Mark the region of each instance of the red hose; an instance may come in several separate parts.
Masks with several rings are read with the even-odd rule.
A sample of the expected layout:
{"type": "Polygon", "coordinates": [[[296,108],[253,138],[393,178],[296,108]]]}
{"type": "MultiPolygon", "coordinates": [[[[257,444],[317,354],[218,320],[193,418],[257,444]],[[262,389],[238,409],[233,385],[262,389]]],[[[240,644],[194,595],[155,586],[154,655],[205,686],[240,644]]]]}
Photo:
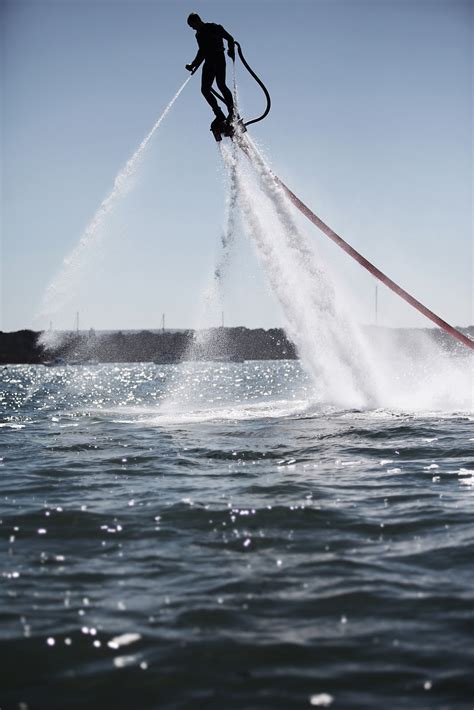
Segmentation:
{"type": "MultiPolygon", "coordinates": [[[[442,319],[407,292],[365,258],[327,225],[285,185],[282,180],[272,173],[274,179],[281,187],[298,210],[334,242],[374,276],[421,313],[461,343],[474,350],[474,341],[462,333],[442,319]]],[[[250,160],[252,158],[242,140],[238,142],[250,160]]]]}

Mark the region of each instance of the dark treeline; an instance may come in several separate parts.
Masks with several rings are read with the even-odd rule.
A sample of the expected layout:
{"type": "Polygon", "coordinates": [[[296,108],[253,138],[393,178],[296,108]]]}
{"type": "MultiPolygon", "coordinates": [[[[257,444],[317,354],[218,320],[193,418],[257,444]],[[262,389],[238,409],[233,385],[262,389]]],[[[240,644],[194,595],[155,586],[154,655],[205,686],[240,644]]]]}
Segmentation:
{"type": "Polygon", "coordinates": [[[0,364],[34,364],[61,358],[68,362],[86,362],[92,360],[100,362],[138,362],[142,361],[175,362],[184,359],[210,360],[221,359],[237,360],[264,359],[294,359],[296,355],[294,345],[290,343],[281,329],[249,329],[242,327],[235,328],[215,328],[208,331],[202,331],[196,338],[194,331],[162,332],[143,331],[139,332],[125,332],[97,333],[93,331],[64,333],[56,338],[58,345],[45,348],[39,342],[40,333],[28,330],[9,333],[0,332],[0,364]]]}
{"type": "MultiPolygon", "coordinates": [[[[266,330],[237,327],[233,328],[215,328],[197,333],[191,330],[186,331],[94,332],[68,332],[54,335],[57,345],[46,348],[40,344],[40,333],[29,330],[5,333],[0,331],[0,364],[39,364],[61,358],[67,363],[96,362],[178,362],[183,359],[196,360],[262,360],[295,359],[297,355],[294,346],[287,338],[283,330],[276,328],[266,330]]],[[[445,350],[454,354],[465,355],[468,351],[466,347],[439,329],[393,329],[371,326],[364,329],[375,346],[396,348],[400,346],[423,358],[426,344],[434,341],[445,350]]],[[[461,330],[474,338],[474,326],[461,330]]],[[[48,342],[54,342],[54,338],[48,336],[48,342]]]]}

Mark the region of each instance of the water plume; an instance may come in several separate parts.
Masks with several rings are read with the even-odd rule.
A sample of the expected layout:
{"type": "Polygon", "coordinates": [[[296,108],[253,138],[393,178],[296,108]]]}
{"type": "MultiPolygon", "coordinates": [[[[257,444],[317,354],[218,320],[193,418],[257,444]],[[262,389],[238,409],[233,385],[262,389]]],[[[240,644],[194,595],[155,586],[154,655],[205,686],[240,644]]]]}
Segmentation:
{"type": "MultiPolygon", "coordinates": [[[[296,346],[303,365],[312,378],[319,397],[324,401],[345,406],[383,407],[400,411],[441,410],[457,407],[464,411],[472,409],[472,353],[459,353],[458,357],[443,348],[436,338],[419,331],[412,337],[407,333],[400,337],[389,331],[370,333],[363,329],[354,321],[340,295],[341,290],[294,219],[292,206],[265,160],[253,141],[246,134],[241,144],[249,160],[246,169],[238,167],[238,189],[240,206],[250,235],[255,244],[271,286],[281,304],[286,320],[286,332],[296,346]]],[[[224,153],[224,160],[230,170],[229,155],[224,153]]]]}
{"type": "Polygon", "coordinates": [[[226,360],[228,354],[226,330],[222,327],[209,327],[222,307],[227,276],[235,241],[238,220],[237,145],[233,144],[229,154],[226,190],[226,211],[222,231],[220,235],[214,268],[200,301],[195,320],[193,333],[183,359],[187,362],[181,366],[179,375],[170,384],[167,394],[160,405],[160,414],[181,412],[185,408],[187,412],[200,411],[204,402],[210,403],[209,398],[204,398],[203,392],[208,376],[203,361],[210,360],[226,360]]]}
{"type": "MultiPolygon", "coordinates": [[[[71,301],[78,287],[85,268],[90,262],[104,236],[104,230],[107,219],[121,198],[127,194],[133,186],[133,179],[142,163],[144,158],[145,152],[152,138],[191,78],[189,76],[183,83],[131,157],[117,175],[114,181],[113,188],[103,201],[81,236],[78,243],[64,260],[61,270],[53,279],[47,288],[37,315],[35,319],[47,320],[60,311],[71,301]]],[[[49,334],[45,331],[42,335],[42,344],[49,345],[49,334]]]]}
{"type": "Polygon", "coordinates": [[[216,356],[221,357],[226,348],[225,339],[225,332],[223,328],[208,328],[209,323],[215,320],[215,314],[219,312],[223,305],[225,283],[233,250],[237,225],[237,146],[233,144],[230,154],[226,195],[226,213],[223,228],[220,236],[215,266],[208,285],[205,289],[195,323],[194,335],[186,356],[186,360],[203,359],[211,359],[216,356]]]}
{"type": "MultiPolygon", "coordinates": [[[[222,303],[223,295],[223,289],[234,244],[237,218],[237,160],[238,147],[237,143],[233,142],[228,167],[228,183],[226,193],[226,219],[221,235],[218,253],[212,279],[204,294],[202,311],[199,318],[198,328],[210,320],[212,315],[222,303]]],[[[234,105],[238,106],[238,96],[236,78],[235,64],[233,64],[233,93],[234,105]]],[[[222,144],[218,143],[219,149],[222,155],[222,144]]]]}
{"type": "MultiPolygon", "coordinates": [[[[321,263],[316,263],[315,254],[305,235],[298,227],[281,191],[276,184],[271,172],[259,156],[252,154],[251,165],[244,166],[239,159],[236,167],[239,202],[244,222],[256,248],[271,287],[281,305],[285,319],[285,329],[296,346],[305,368],[311,375],[318,398],[343,406],[374,406],[377,395],[376,385],[368,375],[368,366],[350,325],[337,302],[333,286],[321,263]]],[[[229,150],[223,147],[222,152],[225,165],[230,170],[233,162],[229,150]]]]}

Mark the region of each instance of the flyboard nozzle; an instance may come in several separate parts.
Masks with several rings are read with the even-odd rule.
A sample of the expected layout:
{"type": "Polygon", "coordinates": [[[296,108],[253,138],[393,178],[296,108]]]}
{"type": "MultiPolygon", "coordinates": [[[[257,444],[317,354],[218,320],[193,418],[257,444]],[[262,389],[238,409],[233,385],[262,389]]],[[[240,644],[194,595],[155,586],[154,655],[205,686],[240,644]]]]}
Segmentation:
{"type": "Polygon", "coordinates": [[[232,139],[237,138],[242,134],[246,132],[247,130],[242,118],[238,117],[233,119],[229,118],[223,120],[216,118],[211,124],[210,129],[216,141],[218,142],[222,141],[222,137],[228,137],[232,139]]]}

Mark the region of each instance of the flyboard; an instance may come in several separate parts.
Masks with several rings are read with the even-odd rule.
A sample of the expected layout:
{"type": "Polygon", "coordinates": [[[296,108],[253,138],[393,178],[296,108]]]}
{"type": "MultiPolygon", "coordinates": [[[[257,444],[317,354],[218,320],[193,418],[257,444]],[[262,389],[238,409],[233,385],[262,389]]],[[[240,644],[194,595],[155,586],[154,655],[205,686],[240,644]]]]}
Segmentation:
{"type": "MultiPolygon", "coordinates": [[[[276,185],[281,188],[296,208],[323,233],[371,274],[414,308],[459,342],[474,351],[474,341],[441,318],[399,285],[373,264],[332,229],[322,220],[276,175],[271,173],[276,185]]],[[[266,107],[264,112],[256,118],[246,121],[236,114],[231,120],[220,121],[216,119],[211,125],[211,132],[218,143],[225,137],[229,138],[236,143],[251,162],[256,156],[260,157],[255,147],[245,134],[249,125],[263,120],[269,113],[271,106],[271,100],[269,92],[263,83],[246,61],[239,43],[235,41],[240,59],[246,68],[261,88],[266,98],[266,107]]],[[[224,103],[224,99],[219,93],[212,89],[215,96],[224,103]]]]}

